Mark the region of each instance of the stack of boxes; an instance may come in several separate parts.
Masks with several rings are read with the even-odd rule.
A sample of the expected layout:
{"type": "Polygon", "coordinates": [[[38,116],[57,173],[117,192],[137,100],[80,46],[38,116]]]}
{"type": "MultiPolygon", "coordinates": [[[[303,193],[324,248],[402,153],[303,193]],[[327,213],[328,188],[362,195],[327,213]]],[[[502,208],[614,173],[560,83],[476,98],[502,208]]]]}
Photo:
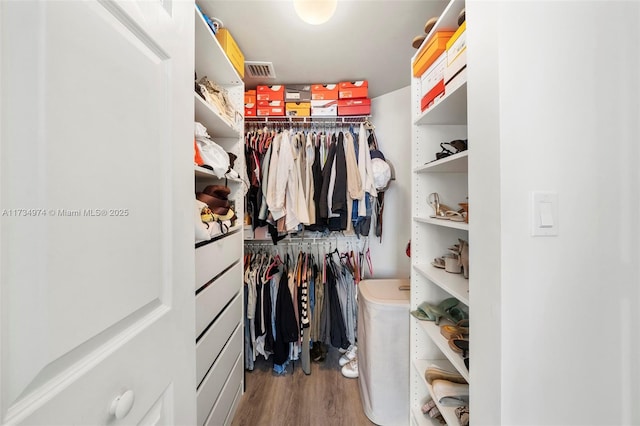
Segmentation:
{"type": "Polygon", "coordinates": [[[307,117],[311,115],[311,85],[287,85],[285,88],[286,115],[290,116],[307,117]]]}
{"type": "Polygon", "coordinates": [[[368,84],[366,80],[357,81],[341,82],[337,84],[287,85],[258,85],[256,90],[246,90],[245,95],[245,117],[267,116],[328,117],[362,115],[369,115],[371,110],[371,101],[368,97],[368,84]]]}
{"type": "Polygon", "coordinates": [[[337,116],[338,90],[338,84],[313,84],[311,87],[311,116],[318,117],[337,116]]]}
{"type": "Polygon", "coordinates": [[[244,105],[245,117],[255,117],[257,114],[257,107],[256,90],[247,90],[244,94],[244,105]]]}
{"type": "Polygon", "coordinates": [[[285,116],[284,91],[285,87],[282,85],[258,85],[256,90],[257,92],[257,116],[285,116]]]}
{"type": "Polygon", "coordinates": [[[421,98],[420,107],[422,112],[432,106],[447,93],[454,90],[466,81],[466,21],[455,31],[437,31],[421,49],[417,55],[412,67],[414,77],[420,78],[421,98]]]}
{"type": "Polygon", "coordinates": [[[370,115],[371,103],[368,97],[368,83],[366,79],[361,81],[341,82],[339,85],[338,116],[360,115],[370,115]]]}

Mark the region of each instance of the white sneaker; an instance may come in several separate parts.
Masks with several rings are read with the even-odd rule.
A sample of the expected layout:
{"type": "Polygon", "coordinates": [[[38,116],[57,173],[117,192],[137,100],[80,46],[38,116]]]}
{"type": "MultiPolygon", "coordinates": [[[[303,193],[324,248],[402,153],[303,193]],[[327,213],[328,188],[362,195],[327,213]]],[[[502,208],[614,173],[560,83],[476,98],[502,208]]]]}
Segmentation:
{"type": "Polygon", "coordinates": [[[342,367],[341,372],[344,377],[351,378],[358,378],[359,374],[358,373],[358,365],[357,358],[354,358],[342,367]]]}
{"type": "Polygon", "coordinates": [[[347,351],[343,354],[339,360],[339,364],[341,367],[345,365],[355,358],[356,358],[357,352],[357,346],[351,344],[347,351]]]}

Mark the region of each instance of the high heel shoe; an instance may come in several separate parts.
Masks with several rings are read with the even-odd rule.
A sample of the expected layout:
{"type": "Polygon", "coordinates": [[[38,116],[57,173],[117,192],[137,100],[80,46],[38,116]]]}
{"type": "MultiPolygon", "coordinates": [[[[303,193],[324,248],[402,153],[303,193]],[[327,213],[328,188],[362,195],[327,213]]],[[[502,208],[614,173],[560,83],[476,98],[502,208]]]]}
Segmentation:
{"type": "Polygon", "coordinates": [[[458,260],[459,258],[459,263],[462,268],[464,278],[469,278],[469,245],[467,241],[459,239],[459,251],[460,249],[458,260]]]}

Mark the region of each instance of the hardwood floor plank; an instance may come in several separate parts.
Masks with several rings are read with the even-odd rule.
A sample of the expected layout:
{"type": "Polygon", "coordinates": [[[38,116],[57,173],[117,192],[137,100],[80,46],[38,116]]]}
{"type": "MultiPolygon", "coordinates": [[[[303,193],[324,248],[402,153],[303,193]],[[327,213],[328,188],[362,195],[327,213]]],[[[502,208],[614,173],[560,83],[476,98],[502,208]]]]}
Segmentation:
{"type": "Polygon", "coordinates": [[[358,380],[345,378],[341,373],[338,361],[341,355],[336,349],[331,348],[325,361],[321,363],[311,363],[311,375],[305,375],[298,361],[288,366],[286,375],[275,375],[272,371],[272,361],[260,358],[256,361],[254,370],[245,372],[246,389],[231,426],[368,426],[375,425],[366,416],[362,408],[358,380]]]}

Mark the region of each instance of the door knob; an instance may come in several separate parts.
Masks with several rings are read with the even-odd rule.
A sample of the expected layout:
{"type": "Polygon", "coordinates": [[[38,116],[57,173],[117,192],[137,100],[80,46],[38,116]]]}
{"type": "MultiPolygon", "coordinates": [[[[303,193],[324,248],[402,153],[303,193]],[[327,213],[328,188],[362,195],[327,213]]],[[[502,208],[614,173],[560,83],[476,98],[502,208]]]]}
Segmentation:
{"type": "Polygon", "coordinates": [[[133,406],[134,402],[134,392],[131,390],[127,390],[112,401],[109,412],[112,415],[117,419],[121,419],[125,417],[130,411],[133,406]]]}

